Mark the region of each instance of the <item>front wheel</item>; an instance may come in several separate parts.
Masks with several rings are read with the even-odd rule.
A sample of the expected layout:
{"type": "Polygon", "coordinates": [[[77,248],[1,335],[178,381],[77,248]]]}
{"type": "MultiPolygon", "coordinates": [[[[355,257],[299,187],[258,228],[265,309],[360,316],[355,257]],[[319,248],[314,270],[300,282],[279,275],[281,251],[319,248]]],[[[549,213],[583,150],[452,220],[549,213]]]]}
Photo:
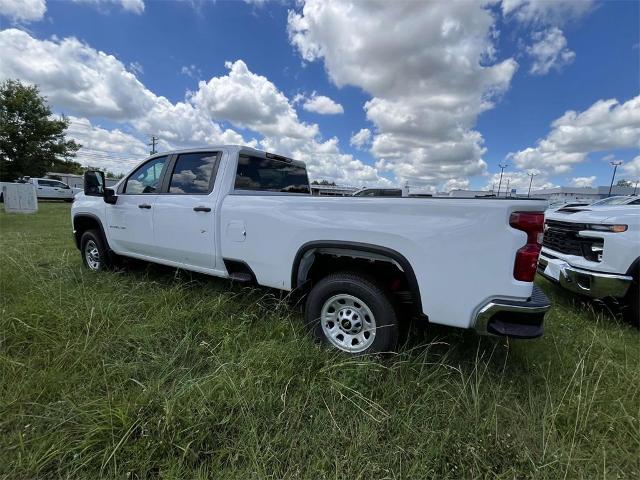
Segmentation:
{"type": "Polygon", "coordinates": [[[85,266],[92,271],[99,271],[104,270],[109,267],[109,257],[101,233],[96,230],[89,230],[84,232],[80,241],[82,259],[85,266]]]}
{"type": "Polygon", "coordinates": [[[305,324],[315,338],[347,353],[358,354],[387,352],[394,349],[398,339],[398,322],[396,312],[388,294],[372,280],[365,276],[355,273],[346,272],[329,275],[318,282],[308,295],[305,312],[305,324]]]}

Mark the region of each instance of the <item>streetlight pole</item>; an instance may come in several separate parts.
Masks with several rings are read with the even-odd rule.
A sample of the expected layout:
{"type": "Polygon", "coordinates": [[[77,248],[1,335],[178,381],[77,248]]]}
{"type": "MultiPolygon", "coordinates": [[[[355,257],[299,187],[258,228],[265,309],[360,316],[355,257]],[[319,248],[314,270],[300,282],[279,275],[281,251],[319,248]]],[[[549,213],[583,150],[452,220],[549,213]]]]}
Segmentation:
{"type": "Polygon", "coordinates": [[[509,191],[509,186],[510,180],[511,179],[507,178],[507,185],[505,191],[505,197],[509,196],[510,192],[509,191]]]}
{"type": "Polygon", "coordinates": [[[501,172],[500,177],[498,191],[497,195],[499,198],[500,192],[504,169],[509,165],[506,163],[504,164],[500,163],[499,166],[501,168],[501,172]]]}
{"type": "Polygon", "coordinates": [[[531,190],[532,185],[533,177],[537,175],[536,173],[532,172],[531,172],[527,174],[531,177],[530,179],[530,183],[528,191],[528,194],[527,196],[529,199],[531,190]]]}
{"type": "Polygon", "coordinates": [[[611,161],[610,164],[615,167],[614,168],[608,195],[610,198],[611,194],[612,188],[616,173],[617,169],[617,167],[623,163],[622,161],[611,161]]]}

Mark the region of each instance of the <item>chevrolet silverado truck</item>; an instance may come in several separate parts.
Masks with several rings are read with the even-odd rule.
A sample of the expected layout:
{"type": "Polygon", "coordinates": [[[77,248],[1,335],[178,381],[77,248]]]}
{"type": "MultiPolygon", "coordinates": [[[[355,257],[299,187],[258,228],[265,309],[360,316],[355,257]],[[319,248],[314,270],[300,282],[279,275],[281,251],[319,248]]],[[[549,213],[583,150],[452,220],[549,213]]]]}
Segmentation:
{"type": "Polygon", "coordinates": [[[640,323],[639,307],[640,249],[640,197],[630,198],[618,197],[622,200],[575,207],[563,208],[547,213],[542,251],[539,262],[539,272],[548,279],[577,294],[597,299],[615,298],[622,304],[624,317],[637,327],[640,323]]]}
{"type": "Polygon", "coordinates": [[[85,191],[76,197],[71,212],[74,239],[86,267],[97,272],[108,267],[121,255],[242,282],[247,282],[306,295],[304,322],[314,337],[352,355],[393,350],[398,338],[399,324],[411,315],[435,324],[474,329],[482,333],[520,338],[535,338],[543,333],[543,317],[551,304],[533,283],[540,249],[546,202],[538,200],[494,199],[347,197],[311,196],[305,163],[242,146],[217,146],[158,154],[149,157],[112,188],[106,188],[102,172],[88,172],[85,177],[85,191]]]}

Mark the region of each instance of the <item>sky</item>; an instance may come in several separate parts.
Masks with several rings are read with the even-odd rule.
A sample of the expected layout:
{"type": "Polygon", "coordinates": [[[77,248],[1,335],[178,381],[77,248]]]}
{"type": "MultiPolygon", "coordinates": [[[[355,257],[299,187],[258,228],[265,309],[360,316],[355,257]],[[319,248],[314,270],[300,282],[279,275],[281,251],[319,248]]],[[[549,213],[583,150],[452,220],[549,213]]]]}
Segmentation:
{"type": "Polygon", "coordinates": [[[406,185],[431,191],[497,188],[501,164],[505,166],[503,184],[525,192],[533,173],[533,187],[609,185],[613,162],[622,162],[616,178],[637,181],[640,171],[640,1],[542,0],[433,1],[321,0],[278,1],[28,0],[0,0],[0,81],[10,78],[37,85],[55,112],[70,119],[69,135],[83,145],[76,160],[122,174],[149,154],[151,134],[159,138],[159,150],[218,144],[243,144],[306,161],[312,178],[348,185],[406,185]]]}

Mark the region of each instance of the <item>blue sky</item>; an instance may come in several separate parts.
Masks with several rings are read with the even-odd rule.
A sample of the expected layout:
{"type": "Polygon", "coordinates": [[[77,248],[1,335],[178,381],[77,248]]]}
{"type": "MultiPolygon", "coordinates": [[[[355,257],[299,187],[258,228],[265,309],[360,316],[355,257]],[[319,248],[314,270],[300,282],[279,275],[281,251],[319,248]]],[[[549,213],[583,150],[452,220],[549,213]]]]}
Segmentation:
{"type": "Polygon", "coordinates": [[[125,170],[144,156],[148,134],[158,134],[165,149],[232,139],[306,159],[314,177],[354,184],[409,184],[431,189],[491,187],[500,162],[509,162],[510,182],[521,190],[528,184],[527,172],[535,172],[537,185],[608,185],[612,159],[625,161],[618,178],[640,178],[639,22],[640,2],[631,1],[540,2],[536,0],[510,0],[452,6],[445,2],[377,5],[373,3],[286,2],[94,0],[64,1],[26,0],[0,6],[0,78],[16,78],[39,85],[57,111],[72,116],[72,133],[86,148],[80,153],[83,163],[101,163],[113,170],[125,170]],[[262,111],[265,118],[255,119],[254,111],[262,111]],[[359,142],[351,137],[364,128],[359,142]]]}

